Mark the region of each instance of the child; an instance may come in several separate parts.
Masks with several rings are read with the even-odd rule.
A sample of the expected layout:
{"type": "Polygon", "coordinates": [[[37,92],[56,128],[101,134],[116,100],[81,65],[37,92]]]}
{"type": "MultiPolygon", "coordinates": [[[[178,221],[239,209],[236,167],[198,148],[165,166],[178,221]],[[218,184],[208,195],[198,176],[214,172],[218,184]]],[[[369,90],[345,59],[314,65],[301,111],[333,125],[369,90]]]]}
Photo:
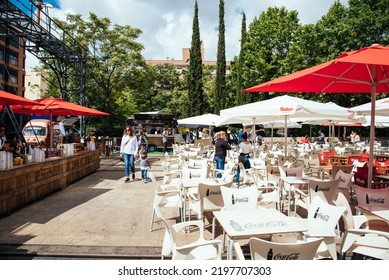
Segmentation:
{"type": "Polygon", "coordinates": [[[141,176],[144,183],[147,183],[147,172],[148,168],[151,168],[150,164],[147,157],[147,153],[145,149],[142,148],[139,153],[140,157],[139,156],[138,162],[140,162],[140,164],[141,176]]]}

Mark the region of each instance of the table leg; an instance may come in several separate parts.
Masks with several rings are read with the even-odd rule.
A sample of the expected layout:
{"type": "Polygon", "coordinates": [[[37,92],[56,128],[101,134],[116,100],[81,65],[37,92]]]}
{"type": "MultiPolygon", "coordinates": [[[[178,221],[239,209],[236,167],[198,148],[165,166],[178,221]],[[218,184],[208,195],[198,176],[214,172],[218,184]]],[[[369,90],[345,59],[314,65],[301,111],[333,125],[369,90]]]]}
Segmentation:
{"type": "Polygon", "coordinates": [[[229,238],[227,252],[227,260],[232,260],[233,244],[234,243],[233,239],[229,238]]]}

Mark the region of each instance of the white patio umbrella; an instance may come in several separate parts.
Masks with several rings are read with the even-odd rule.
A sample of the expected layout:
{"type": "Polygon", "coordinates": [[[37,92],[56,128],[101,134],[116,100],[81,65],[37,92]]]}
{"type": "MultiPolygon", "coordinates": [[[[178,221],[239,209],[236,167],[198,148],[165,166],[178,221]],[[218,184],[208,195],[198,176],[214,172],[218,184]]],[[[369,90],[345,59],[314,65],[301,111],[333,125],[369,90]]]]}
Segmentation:
{"type": "Polygon", "coordinates": [[[181,126],[190,127],[211,126],[215,126],[221,121],[221,117],[218,115],[208,113],[210,114],[205,114],[187,118],[177,120],[178,125],[181,126]]]}
{"type": "MultiPolygon", "coordinates": [[[[319,117],[333,118],[336,117],[347,117],[350,113],[346,110],[348,109],[332,103],[322,103],[285,95],[270,99],[243,105],[227,109],[220,111],[220,115],[224,119],[218,124],[228,124],[232,121],[240,120],[245,121],[243,119],[254,118],[257,123],[265,122],[267,121],[284,120],[284,127],[286,132],[287,129],[288,118],[319,117]]],[[[287,132],[284,136],[285,140],[285,155],[287,155],[287,132]]]]}
{"type": "MultiPolygon", "coordinates": [[[[188,127],[189,128],[208,127],[209,129],[209,133],[211,133],[212,127],[213,126],[217,126],[217,124],[221,121],[221,117],[219,115],[208,113],[209,114],[205,114],[187,118],[177,120],[178,126],[188,127]]],[[[212,140],[211,134],[209,138],[211,142],[212,140]]]]}
{"type": "MultiPolygon", "coordinates": [[[[389,116],[389,98],[382,98],[384,99],[376,100],[375,105],[375,115],[378,116],[389,116]]],[[[371,102],[350,108],[350,112],[357,114],[355,115],[371,116],[372,109],[371,106],[371,102]]]]}
{"type": "MultiPolygon", "coordinates": [[[[264,122],[260,123],[262,124],[264,128],[271,128],[271,145],[273,145],[273,141],[274,129],[285,128],[285,122],[283,121],[271,121],[269,122],[264,122]]],[[[302,126],[301,124],[289,120],[287,123],[287,128],[301,128],[302,126]]]]}

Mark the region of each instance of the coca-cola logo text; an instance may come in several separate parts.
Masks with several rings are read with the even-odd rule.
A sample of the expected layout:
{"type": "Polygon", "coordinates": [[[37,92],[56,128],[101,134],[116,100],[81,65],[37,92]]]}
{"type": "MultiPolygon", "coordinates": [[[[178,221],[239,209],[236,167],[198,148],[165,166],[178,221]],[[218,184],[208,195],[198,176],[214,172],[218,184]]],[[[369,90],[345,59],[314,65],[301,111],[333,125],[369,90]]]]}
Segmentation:
{"type": "Polygon", "coordinates": [[[211,191],[207,191],[206,196],[217,195],[221,195],[221,191],[213,191],[209,190],[211,191]]]}
{"type": "Polygon", "coordinates": [[[329,215],[325,215],[320,212],[318,213],[317,214],[315,218],[323,220],[327,222],[328,222],[329,219],[329,215]]]}
{"type": "Polygon", "coordinates": [[[282,220],[280,221],[270,221],[266,223],[247,223],[243,226],[248,229],[255,228],[273,227],[283,227],[287,226],[286,221],[282,220]]]}
{"type": "Polygon", "coordinates": [[[246,203],[250,200],[249,199],[248,197],[238,198],[238,197],[234,199],[234,202],[237,203],[246,203]]]}
{"type": "Polygon", "coordinates": [[[273,259],[276,260],[297,260],[299,257],[300,253],[290,253],[292,254],[284,255],[280,254],[276,254],[273,259]]]}
{"type": "Polygon", "coordinates": [[[330,189],[331,188],[327,187],[322,188],[318,187],[316,190],[316,192],[320,191],[324,192],[328,192],[330,189]]]}
{"type": "Polygon", "coordinates": [[[382,204],[386,203],[385,202],[385,199],[383,198],[369,198],[369,203],[382,204]]]}

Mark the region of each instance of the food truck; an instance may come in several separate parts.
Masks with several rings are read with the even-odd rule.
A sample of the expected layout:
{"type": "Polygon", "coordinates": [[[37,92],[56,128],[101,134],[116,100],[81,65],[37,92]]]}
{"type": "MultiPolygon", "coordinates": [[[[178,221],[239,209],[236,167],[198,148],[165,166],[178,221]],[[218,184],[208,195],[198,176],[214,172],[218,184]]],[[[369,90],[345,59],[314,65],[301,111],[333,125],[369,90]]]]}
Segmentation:
{"type": "Polygon", "coordinates": [[[181,135],[177,134],[177,121],[173,115],[165,114],[161,111],[156,112],[149,112],[137,113],[130,117],[126,121],[126,125],[133,126],[136,134],[140,130],[146,130],[146,134],[148,139],[148,151],[153,152],[159,150],[163,150],[162,133],[164,128],[168,128],[168,149],[172,149],[172,144],[179,141],[181,135]]]}

